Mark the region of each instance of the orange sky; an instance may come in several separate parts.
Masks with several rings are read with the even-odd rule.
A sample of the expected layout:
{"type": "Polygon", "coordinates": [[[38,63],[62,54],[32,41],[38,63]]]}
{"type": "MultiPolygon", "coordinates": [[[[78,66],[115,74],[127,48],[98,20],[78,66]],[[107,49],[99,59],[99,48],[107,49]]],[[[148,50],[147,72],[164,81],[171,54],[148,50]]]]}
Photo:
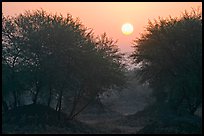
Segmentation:
{"type": "Polygon", "coordinates": [[[66,15],[66,13],[70,13],[74,18],[79,17],[82,22],[85,26],[89,28],[93,28],[95,35],[99,35],[106,31],[108,36],[116,40],[118,39],[118,45],[122,52],[128,52],[132,51],[131,44],[132,40],[139,36],[139,33],[142,33],[144,31],[144,27],[147,25],[148,19],[153,20],[154,18],[158,19],[158,16],[164,17],[168,17],[170,15],[174,17],[176,16],[180,16],[185,9],[189,11],[192,7],[195,8],[200,7],[202,10],[202,2],[2,2],[2,11],[4,15],[13,15],[21,13],[27,10],[39,9],[41,8],[49,12],[54,13],[62,13],[62,15],[66,15]],[[132,34],[127,36],[122,34],[121,29],[122,24],[127,22],[132,23],[134,27],[134,31],[132,34]]]}

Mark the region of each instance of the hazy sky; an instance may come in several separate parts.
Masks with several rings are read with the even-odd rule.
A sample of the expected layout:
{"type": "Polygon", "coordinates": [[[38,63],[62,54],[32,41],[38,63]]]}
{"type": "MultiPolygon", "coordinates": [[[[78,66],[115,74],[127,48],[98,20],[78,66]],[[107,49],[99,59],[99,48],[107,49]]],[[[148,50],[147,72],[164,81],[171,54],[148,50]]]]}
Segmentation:
{"type": "Polygon", "coordinates": [[[200,7],[202,10],[202,2],[2,2],[2,11],[4,15],[9,15],[13,16],[23,12],[26,10],[33,10],[42,8],[43,9],[50,13],[61,13],[62,15],[66,15],[66,13],[70,13],[74,18],[79,17],[81,21],[85,26],[94,30],[95,35],[99,35],[106,31],[107,35],[115,40],[118,40],[118,45],[122,52],[128,52],[132,51],[132,40],[139,36],[139,34],[143,32],[146,25],[147,25],[148,19],[152,20],[159,17],[168,17],[170,14],[172,17],[179,16],[185,10],[189,11],[192,8],[196,8],[200,7]],[[127,22],[133,24],[134,28],[134,32],[130,35],[126,35],[122,34],[121,30],[121,26],[127,22]]]}

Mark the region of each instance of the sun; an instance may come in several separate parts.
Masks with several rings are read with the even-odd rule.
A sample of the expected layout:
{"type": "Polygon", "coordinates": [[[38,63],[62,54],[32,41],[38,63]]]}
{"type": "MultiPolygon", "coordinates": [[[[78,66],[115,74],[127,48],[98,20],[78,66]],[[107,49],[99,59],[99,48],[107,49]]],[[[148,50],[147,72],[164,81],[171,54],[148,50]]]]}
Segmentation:
{"type": "Polygon", "coordinates": [[[133,25],[129,23],[124,23],[126,24],[123,24],[121,28],[122,32],[124,35],[128,35],[132,34],[133,30],[133,25]]]}

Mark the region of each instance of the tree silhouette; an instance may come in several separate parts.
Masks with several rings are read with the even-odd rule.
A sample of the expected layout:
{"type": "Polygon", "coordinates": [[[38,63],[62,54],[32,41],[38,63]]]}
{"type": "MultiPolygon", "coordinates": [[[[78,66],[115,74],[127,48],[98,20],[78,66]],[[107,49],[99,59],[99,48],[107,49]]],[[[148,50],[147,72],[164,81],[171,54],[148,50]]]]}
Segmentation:
{"type": "Polygon", "coordinates": [[[146,33],[142,34],[140,38],[136,39],[134,42],[134,53],[130,56],[134,58],[135,63],[141,63],[140,71],[138,75],[142,83],[149,84],[151,88],[153,88],[153,93],[156,97],[158,102],[166,103],[170,105],[175,110],[181,109],[181,107],[185,107],[185,112],[189,112],[193,114],[201,103],[202,99],[202,60],[202,20],[201,11],[197,10],[193,10],[189,13],[185,11],[180,18],[174,18],[170,17],[165,19],[159,18],[158,20],[154,20],[154,22],[149,21],[148,25],[146,29],[146,33]]]}
{"type": "MultiPolygon", "coordinates": [[[[68,109],[69,113],[69,118],[73,118],[81,112],[92,102],[97,98],[98,94],[114,86],[120,86],[124,84],[124,68],[121,62],[121,58],[122,54],[120,54],[115,42],[104,34],[98,37],[94,37],[93,33],[80,23],[79,19],[74,20],[69,13],[65,18],[61,15],[51,15],[42,10],[37,10],[35,11],[28,11],[15,17],[4,17],[2,22],[3,26],[2,37],[3,35],[3,52],[2,57],[4,58],[3,63],[4,71],[3,69],[4,92],[12,91],[22,86],[26,92],[28,92],[32,98],[33,104],[42,103],[40,104],[45,104],[56,109],[59,113],[63,110],[68,109]],[[11,58],[18,58],[19,62],[14,66],[18,66],[16,70],[12,71],[19,73],[14,77],[20,81],[22,80],[21,84],[16,81],[6,79],[8,75],[14,76],[9,73],[8,67],[14,69],[8,61],[15,61],[15,59],[9,59],[11,58]],[[9,87],[10,81],[17,84],[15,87],[6,90],[6,87],[9,87]],[[7,38],[12,35],[12,40],[7,38]],[[10,46],[15,47],[11,51],[10,46]],[[14,51],[20,51],[20,55],[14,51]]],[[[4,97],[6,102],[6,95],[3,94],[3,99],[4,97]]]]}

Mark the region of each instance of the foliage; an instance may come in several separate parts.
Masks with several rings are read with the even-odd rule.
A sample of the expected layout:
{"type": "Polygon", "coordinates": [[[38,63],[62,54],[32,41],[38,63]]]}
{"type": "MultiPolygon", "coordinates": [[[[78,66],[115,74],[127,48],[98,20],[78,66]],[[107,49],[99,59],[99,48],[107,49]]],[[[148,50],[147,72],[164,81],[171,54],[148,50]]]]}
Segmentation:
{"type": "Polygon", "coordinates": [[[153,93],[156,97],[158,101],[162,102],[166,102],[176,109],[183,104],[187,105],[185,109],[189,112],[194,113],[197,108],[201,103],[202,97],[202,42],[202,20],[201,11],[197,10],[192,10],[192,13],[184,12],[180,18],[174,18],[170,17],[165,19],[160,18],[152,23],[150,20],[146,29],[146,33],[142,34],[140,38],[136,39],[134,42],[134,53],[131,55],[135,62],[136,63],[141,63],[140,71],[138,75],[141,82],[149,85],[154,90],[153,93]]]}
{"type": "MultiPolygon", "coordinates": [[[[94,37],[93,33],[80,23],[79,19],[73,19],[69,13],[65,18],[61,15],[51,15],[42,10],[37,10],[35,11],[28,11],[15,17],[2,17],[2,49],[3,82],[3,98],[8,100],[6,97],[10,91],[14,93],[14,101],[17,101],[17,92],[28,92],[34,104],[39,103],[43,103],[49,105],[54,102],[52,105],[58,112],[67,108],[70,110],[70,118],[71,118],[77,115],[92,101],[97,98],[98,94],[102,92],[106,89],[115,86],[120,86],[124,84],[124,68],[121,62],[122,53],[120,54],[115,42],[104,33],[102,36],[94,37]],[[13,84],[12,88],[10,88],[10,84],[13,84]]],[[[16,103],[15,106],[19,106],[16,103]]]]}

